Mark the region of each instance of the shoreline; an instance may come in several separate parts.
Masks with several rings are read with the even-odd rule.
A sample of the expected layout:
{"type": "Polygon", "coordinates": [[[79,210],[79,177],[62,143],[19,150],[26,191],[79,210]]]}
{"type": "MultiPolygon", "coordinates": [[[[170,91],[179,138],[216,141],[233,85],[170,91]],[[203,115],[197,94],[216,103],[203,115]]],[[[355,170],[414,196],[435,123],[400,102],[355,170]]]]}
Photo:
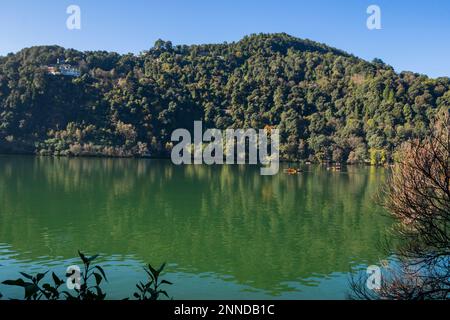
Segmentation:
{"type": "MultiPolygon", "coordinates": [[[[0,152],[0,157],[5,156],[23,156],[43,158],[49,158],[86,159],[132,159],[141,160],[145,159],[150,160],[171,160],[171,157],[157,156],[121,156],[99,155],[83,155],[79,156],[65,155],[44,155],[33,153],[4,153],[0,152]]],[[[305,165],[327,165],[332,166],[336,165],[347,166],[354,166],[377,167],[391,167],[395,162],[390,162],[383,165],[375,165],[368,163],[351,163],[327,161],[321,162],[317,162],[306,160],[296,160],[298,161],[284,159],[280,159],[279,162],[282,163],[287,163],[305,165]]],[[[226,165],[225,161],[222,165],[226,165]]]]}

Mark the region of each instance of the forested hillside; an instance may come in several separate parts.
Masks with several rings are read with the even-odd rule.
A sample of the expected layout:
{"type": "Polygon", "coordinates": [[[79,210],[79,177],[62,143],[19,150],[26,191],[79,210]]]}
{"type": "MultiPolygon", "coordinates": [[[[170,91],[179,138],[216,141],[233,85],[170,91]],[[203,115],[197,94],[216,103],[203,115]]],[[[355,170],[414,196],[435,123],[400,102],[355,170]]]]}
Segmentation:
{"type": "Polygon", "coordinates": [[[171,150],[170,135],[175,128],[192,128],[194,120],[203,120],[204,127],[224,128],[263,128],[267,125],[277,126],[281,131],[282,157],[291,160],[303,159],[382,163],[389,160],[398,144],[413,136],[426,134],[429,120],[438,109],[450,109],[450,78],[431,79],[425,76],[409,72],[398,73],[378,59],[370,63],[339,50],[307,40],[303,40],[284,34],[262,34],[246,37],[237,43],[205,45],[179,46],[160,40],[150,49],[138,55],[99,51],[84,52],[53,46],[32,47],[0,58],[0,152],[31,153],[47,155],[166,156],[171,150]],[[55,64],[58,58],[81,70],[80,78],[48,74],[46,66],[55,64]]]}

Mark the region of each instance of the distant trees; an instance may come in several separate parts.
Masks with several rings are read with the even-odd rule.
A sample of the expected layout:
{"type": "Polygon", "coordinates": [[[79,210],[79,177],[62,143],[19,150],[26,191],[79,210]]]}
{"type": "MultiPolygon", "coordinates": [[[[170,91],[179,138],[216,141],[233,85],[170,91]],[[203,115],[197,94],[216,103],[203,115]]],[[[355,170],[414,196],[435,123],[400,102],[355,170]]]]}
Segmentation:
{"type": "Polygon", "coordinates": [[[0,151],[71,155],[71,149],[79,149],[86,145],[97,155],[139,156],[142,144],[147,143],[150,155],[166,156],[171,132],[178,127],[191,128],[194,120],[203,120],[206,126],[222,129],[229,127],[246,127],[263,128],[267,125],[280,127],[282,158],[294,160],[333,161],[356,163],[365,162],[381,164],[392,159],[392,153],[401,143],[413,137],[424,137],[429,131],[429,121],[438,109],[448,109],[450,105],[450,78],[429,79],[425,76],[407,72],[398,74],[389,66],[378,60],[370,63],[338,50],[312,41],[298,39],[285,34],[261,34],[248,36],[238,42],[228,44],[177,46],[168,41],[158,40],[152,48],[138,55],[121,55],[104,51],[84,52],[54,46],[28,48],[0,59],[0,151]],[[76,79],[47,75],[43,66],[54,63],[59,57],[80,68],[82,75],[76,79]],[[119,123],[132,126],[135,133],[132,139],[127,139],[116,129],[119,123]],[[69,125],[88,132],[81,140],[69,129],[69,125]]]}
{"type": "Polygon", "coordinates": [[[364,283],[353,282],[355,296],[359,298],[404,299],[450,299],[450,119],[448,111],[443,111],[439,115],[429,136],[423,139],[415,139],[403,144],[399,151],[399,159],[386,186],[385,206],[397,222],[396,230],[401,239],[401,246],[395,249],[395,253],[400,259],[399,267],[385,272],[379,290],[373,291],[368,290],[364,283]]]}

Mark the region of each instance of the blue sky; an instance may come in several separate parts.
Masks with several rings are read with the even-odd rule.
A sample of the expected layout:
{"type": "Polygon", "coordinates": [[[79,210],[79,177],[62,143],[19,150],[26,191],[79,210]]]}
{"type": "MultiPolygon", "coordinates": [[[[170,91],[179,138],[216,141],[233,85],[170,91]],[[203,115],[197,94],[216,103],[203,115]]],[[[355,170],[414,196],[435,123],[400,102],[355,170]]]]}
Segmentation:
{"type": "Polygon", "coordinates": [[[172,1],[150,0],[70,0],[0,0],[0,56],[34,45],[55,44],[81,50],[108,50],[123,53],[131,52],[138,53],[151,47],[158,38],[169,40],[176,44],[218,43],[236,41],[248,34],[262,32],[266,33],[283,32],[302,38],[307,38],[334,46],[368,60],[379,57],[399,71],[408,70],[426,74],[432,77],[450,76],[450,1],[444,0],[423,1],[413,0],[345,0],[341,1],[331,0],[280,0],[276,1],[254,0],[176,0],[172,1]],[[81,7],[82,30],[67,30],[66,25],[66,9],[71,3],[81,7]],[[366,10],[371,3],[381,7],[382,30],[368,30],[366,26],[367,15],[366,10]]]}

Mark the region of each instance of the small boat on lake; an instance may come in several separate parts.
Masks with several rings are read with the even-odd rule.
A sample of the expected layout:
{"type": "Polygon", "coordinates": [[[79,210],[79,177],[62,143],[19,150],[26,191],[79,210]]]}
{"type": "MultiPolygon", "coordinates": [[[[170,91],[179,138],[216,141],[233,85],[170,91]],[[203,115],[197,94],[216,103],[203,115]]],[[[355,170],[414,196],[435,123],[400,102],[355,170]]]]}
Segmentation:
{"type": "Polygon", "coordinates": [[[284,173],[286,173],[290,175],[293,175],[298,174],[302,172],[304,172],[299,168],[286,168],[288,169],[284,169],[284,173]]]}
{"type": "Polygon", "coordinates": [[[340,163],[337,163],[333,164],[331,166],[327,166],[327,170],[336,171],[341,171],[342,169],[342,167],[340,163]]]}

